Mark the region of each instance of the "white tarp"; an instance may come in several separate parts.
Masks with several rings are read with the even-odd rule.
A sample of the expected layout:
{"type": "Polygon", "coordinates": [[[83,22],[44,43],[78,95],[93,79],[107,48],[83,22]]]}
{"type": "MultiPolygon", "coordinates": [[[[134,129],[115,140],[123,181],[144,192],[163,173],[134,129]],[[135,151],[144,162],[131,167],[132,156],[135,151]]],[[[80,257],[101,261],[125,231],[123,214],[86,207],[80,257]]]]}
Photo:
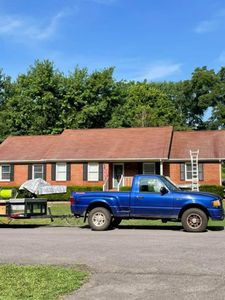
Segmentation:
{"type": "Polygon", "coordinates": [[[36,179],[27,181],[22,184],[19,189],[22,190],[26,190],[34,194],[39,195],[55,194],[62,193],[66,193],[67,189],[67,187],[62,185],[51,185],[44,180],[40,178],[38,178],[36,179]]]}

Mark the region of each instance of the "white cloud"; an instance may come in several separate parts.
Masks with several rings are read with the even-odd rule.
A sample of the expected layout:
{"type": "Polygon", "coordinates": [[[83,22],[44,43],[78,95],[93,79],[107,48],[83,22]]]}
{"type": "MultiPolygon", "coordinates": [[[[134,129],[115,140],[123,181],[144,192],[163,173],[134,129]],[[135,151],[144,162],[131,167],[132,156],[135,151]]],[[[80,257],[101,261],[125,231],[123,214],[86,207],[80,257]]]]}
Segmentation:
{"type": "Polygon", "coordinates": [[[195,29],[195,32],[198,33],[203,33],[212,32],[218,29],[220,25],[220,24],[219,20],[213,20],[209,21],[203,21],[198,24],[195,29]]]}
{"type": "Polygon", "coordinates": [[[72,14],[72,11],[65,10],[60,12],[55,15],[45,24],[40,19],[36,20],[19,16],[7,15],[0,15],[0,36],[9,36],[18,40],[26,42],[38,40],[39,41],[48,39],[54,37],[60,25],[60,21],[67,16],[72,14]]]}
{"type": "Polygon", "coordinates": [[[217,30],[224,27],[225,21],[225,10],[222,9],[217,13],[212,16],[207,20],[200,21],[194,29],[195,32],[199,34],[207,33],[216,31],[217,30]]]}
{"type": "Polygon", "coordinates": [[[138,80],[142,80],[146,79],[150,81],[153,80],[165,79],[172,75],[178,74],[181,72],[181,68],[182,64],[178,63],[162,62],[158,62],[151,65],[145,70],[144,71],[142,75],[135,79],[138,80]]]}

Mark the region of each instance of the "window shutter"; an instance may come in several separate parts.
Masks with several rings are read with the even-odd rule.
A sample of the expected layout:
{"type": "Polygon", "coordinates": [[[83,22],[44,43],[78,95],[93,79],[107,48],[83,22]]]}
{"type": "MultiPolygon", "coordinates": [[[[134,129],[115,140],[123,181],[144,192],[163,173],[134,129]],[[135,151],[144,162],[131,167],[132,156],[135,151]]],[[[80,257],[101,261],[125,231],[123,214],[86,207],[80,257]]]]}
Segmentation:
{"type": "Polygon", "coordinates": [[[67,181],[70,181],[71,179],[71,163],[67,163],[66,166],[66,177],[67,181]]]}
{"type": "Polygon", "coordinates": [[[43,164],[43,180],[46,180],[46,164],[43,164]]]}
{"type": "Polygon", "coordinates": [[[103,181],[103,163],[99,163],[99,181],[103,181]]]}
{"type": "Polygon", "coordinates": [[[201,181],[205,180],[204,179],[203,164],[201,163],[200,162],[198,166],[199,172],[199,180],[201,181]]]}
{"type": "Polygon", "coordinates": [[[14,181],[14,164],[11,164],[10,167],[10,181],[14,181]]]}
{"type": "Polygon", "coordinates": [[[54,181],[56,180],[56,163],[52,163],[51,166],[51,180],[54,181]]]}
{"type": "Polygon", "coordinates": [[[32,164],[28,164],[28,180],[32,179],[32,164]]]}
{"type": "Polygon", "coordinates": [[[139,175],[143,174],[143,163],[139,163],[138,166],[138,174],[141,174],[139,175]]]}
{"type": "Polygon", "coordinates": [[[160,175],[160,162],[156,162],[155,165],[155,174],[160,175]]]}
{"type": "Polygon", "coordinates": [[[88,175],[87,172],[88,174],[88,164],[87,163],[83,163],[83,181],[87,181],[88,177],[87,179],[88,175]]]}
{"type": "Polygon", "coordinates": [[[185,179],[185,164],[183,163],[181,164],[180,165],[180,180],[184,181],[185,179]]]}

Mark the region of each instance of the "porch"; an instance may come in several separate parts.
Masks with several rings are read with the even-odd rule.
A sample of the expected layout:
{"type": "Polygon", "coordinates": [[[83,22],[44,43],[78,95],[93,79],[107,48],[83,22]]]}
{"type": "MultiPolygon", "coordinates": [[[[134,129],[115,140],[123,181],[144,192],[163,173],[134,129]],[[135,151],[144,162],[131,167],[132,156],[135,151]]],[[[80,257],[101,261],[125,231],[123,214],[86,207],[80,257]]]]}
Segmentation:
{"type": "Polygon", "coordinates": [[[104,181],[103,187],[103,191],[110,190],[120,190],[120,188],[126,186],[128,187],[132,185],[133,177],[134,175],[141,174],[151,175],[154,174],[169,176],[169,170],[168,163],[161,161],[153,161],[149,162],[112,162],[104,165],[103,177],[104,181]]]}

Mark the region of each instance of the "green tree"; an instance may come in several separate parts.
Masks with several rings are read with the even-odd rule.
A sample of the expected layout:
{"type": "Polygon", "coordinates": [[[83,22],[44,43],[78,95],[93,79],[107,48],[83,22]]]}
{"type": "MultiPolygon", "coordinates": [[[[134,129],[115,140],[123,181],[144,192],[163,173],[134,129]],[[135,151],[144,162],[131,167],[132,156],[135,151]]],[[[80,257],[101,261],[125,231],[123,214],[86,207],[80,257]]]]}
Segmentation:
{"type": "Polygon", "coordinates": [[[11,134],[17,135],[32,134],[50,134],[62,130],[62,128],[56,128],[56,124],[58,120],[61,103],[60,104],[61,98],[60,83],[62,79],[62,74],[55,70],[52,62],[46,60],[42,62],[38,61],[35,62],[34,66],[31,66],[26,74],[19,75],[15,83],[15,93],[9,97],[5,105],[5,114],[7,118],[7,125],[11,134]]]}
{"type": "Polygon", "coordinates": [[[124,104],[118,107],[113,114],[111,120],[107,124],[107,126],[112,127],[142,127],[155,126],[174,125],[180,127],[183,121],[177,113],[175,106],[165,93],[164,93],[157,88],[152,86],[146,82],[139,83],[129,83],[126,97],[124,104]]]}

